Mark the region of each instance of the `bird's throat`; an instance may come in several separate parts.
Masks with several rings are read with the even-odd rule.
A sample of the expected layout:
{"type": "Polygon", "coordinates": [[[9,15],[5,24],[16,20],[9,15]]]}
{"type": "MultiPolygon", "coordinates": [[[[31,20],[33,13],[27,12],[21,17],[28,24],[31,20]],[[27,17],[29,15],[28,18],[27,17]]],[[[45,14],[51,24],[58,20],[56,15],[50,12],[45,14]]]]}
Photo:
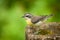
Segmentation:
{"type": "Polygon", "coordinates": [[[28,25],[32,25],[32,23],[30,19],[26,20],[26,21],[28,25]]]}

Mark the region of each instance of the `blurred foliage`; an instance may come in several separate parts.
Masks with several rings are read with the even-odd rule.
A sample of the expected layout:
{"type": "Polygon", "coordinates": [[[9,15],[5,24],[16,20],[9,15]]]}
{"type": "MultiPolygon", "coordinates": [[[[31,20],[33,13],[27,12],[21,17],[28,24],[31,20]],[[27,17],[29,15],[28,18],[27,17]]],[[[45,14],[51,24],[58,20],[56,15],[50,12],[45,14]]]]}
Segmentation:
{"type": "Polygon", "coordinates": [[[25,33],[24,35],[26,23],[24,19],[20,17],[26,12],[29,12],[35,15],[48,15],[52,13],[53,15],[54,13],[54,17],[47,21],[51,21],[58,22],[60,21],[60,0],[0,0],[0,40],[24,40],[25,39],[25,35],[24,37],[25,33]]]}

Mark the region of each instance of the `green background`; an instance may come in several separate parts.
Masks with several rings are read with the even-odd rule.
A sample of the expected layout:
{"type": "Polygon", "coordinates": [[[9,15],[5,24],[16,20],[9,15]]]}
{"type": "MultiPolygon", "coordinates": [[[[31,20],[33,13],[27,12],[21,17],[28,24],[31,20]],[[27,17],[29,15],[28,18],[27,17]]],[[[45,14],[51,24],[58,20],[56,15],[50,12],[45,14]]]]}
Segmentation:
{"type": "Polygon", "coordinates": [[[47,21],[50,22],[59,22],[60,20],[60,0],[0,0],[0,40],[24,40],[25,38],[24,34],[25,36],[25,28],[27,24],[26,23],[24,19],[20,17],[23,16],[24,13],[29,12],[34,15],[45,15],[54,14],[54,16],[49,20],[47,21]]]}

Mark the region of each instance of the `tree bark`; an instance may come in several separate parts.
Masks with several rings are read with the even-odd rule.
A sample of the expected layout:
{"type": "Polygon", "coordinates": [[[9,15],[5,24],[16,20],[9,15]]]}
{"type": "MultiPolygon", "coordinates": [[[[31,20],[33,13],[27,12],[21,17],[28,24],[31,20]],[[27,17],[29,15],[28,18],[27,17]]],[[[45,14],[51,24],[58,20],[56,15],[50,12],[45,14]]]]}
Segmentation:
{"type": "Polygon", "coordinates": [[[26,36],[25,40],[60,40],[60,23],[54,22],[50,22],[52,23],[46,23],[42,24],[38,27],[34,26],[32,27],[28,25],[26,28],[25,33],[25,38],[26,36]],[[41,28],[42,28],[42,29],[41,30],[41,28]]]}

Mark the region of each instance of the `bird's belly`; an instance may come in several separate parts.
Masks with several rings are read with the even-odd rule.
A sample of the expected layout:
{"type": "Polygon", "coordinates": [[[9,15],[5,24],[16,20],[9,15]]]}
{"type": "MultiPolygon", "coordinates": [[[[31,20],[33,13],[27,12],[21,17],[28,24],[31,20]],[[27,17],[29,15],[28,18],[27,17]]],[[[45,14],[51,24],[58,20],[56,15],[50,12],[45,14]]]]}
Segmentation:
{"type": "Polygon", "coordinates": [[[40,21],[35,24],[36,26],[40,26],[43,22],[40,21]]]}

